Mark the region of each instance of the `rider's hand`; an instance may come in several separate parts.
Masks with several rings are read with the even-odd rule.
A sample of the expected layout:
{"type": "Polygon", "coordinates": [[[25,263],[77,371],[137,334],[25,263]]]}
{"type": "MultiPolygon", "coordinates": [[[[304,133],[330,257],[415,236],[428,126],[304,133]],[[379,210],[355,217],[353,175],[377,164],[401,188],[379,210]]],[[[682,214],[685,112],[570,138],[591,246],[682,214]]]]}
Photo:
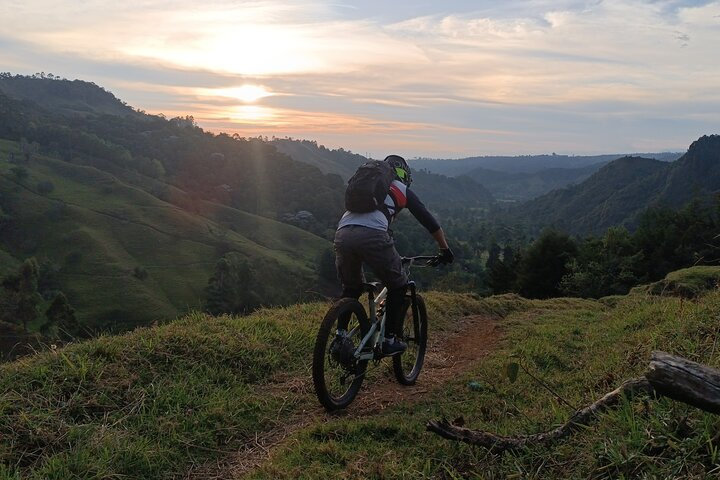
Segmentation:
{"type": "Polygon", "coordinates": [[[428,262],[428,265],[432,266],[436,266],[442,264],[446,265],[451,264],[454,260],[454,255],[449,247],[444,249],[440,249],[439,254],[433,259],[428,262]]]}

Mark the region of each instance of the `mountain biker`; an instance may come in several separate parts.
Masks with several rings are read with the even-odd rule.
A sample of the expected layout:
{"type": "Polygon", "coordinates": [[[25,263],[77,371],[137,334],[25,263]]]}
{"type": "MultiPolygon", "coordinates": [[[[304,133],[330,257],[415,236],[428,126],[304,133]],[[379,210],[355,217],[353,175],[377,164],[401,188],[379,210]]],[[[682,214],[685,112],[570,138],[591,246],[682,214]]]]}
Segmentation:
{"type": "Polygon", "coordinates": [[[388,228],[402,208],[407,208],[413,215],[428,231],[439,247],[438,263],[449,264],[453,262],[454,256],[448,245],[443,231],[438,222],[409,187],[412,180],[410,169],[405,159],[397,155],[389,155],[384,160],[394,169],[395,177],[391,184],[382,208],[367,213],[345,212],[339,222],[334,241],[337,271],[343,287],[342,296],[358,299],[362,293],[363,276],[362,265],[366,264],[387,288],[386,309],[387,314],[385,338],[382,344],[382,353],[388,355],[402,353],[408,347],[399,336],[402,328],[403,303],[408,280],[401,264],[401,258],[395,247],[388,228]]]}

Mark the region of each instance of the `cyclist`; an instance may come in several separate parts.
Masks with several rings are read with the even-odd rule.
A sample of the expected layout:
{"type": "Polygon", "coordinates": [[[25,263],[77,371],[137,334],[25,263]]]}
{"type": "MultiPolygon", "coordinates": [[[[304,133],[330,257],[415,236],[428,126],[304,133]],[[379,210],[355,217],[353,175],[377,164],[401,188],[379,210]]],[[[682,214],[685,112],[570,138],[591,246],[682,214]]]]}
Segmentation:
{"type": "Polygon", "coordinates": [[[402,325],[403,305],[408,280],[401,264],[401,258],[395,248],[393,240],[388,228],[402,208],[407,208],[413,215],[428,231],[437,243],[439,248],[438,263],[450,264],[454,261],[454,256],[448,245],[443,231],[438,222],[409,187],[412,180],[410,169],[405,159],[397,155],[389,155],[384,160],[394,169],[395,177],[391,184],[382,208],[368,213],[358,213],[346,211],[339,222],[334,241],[337,271],[343,287],[342,296],[358,299],[362,293],[363,276],[362,265],[366,264],[388,289],[386,304],[387,315],[385,337],[382,346],[382,354],[389,355],[401,353],[408,347],[400,336],[402,325]]]}

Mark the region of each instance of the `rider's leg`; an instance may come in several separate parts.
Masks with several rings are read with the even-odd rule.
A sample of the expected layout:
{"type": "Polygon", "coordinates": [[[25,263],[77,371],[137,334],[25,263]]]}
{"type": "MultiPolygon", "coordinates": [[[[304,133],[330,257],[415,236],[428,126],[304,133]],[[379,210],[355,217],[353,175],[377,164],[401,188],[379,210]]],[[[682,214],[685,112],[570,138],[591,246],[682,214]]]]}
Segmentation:
{"type": "MultiPolygon", "coordinates": [[[[336,232],[334,243],[334,248],[336,256],[336,264],[337,274],[342,286],[342,298],[350,298],[359,299],[362,293],[362,284],[364,280],[362,269],[362,258],[355,247],[357,234],[354,228],[350,227],[345,227],[336,232]]],[[[350,311],[338,320],[339,328],[346,328],[351,315],[350,311]]]]}
{"type": "Polygon", "coordinates": [[[383,353],[392,354],[400,353],[406,349],[406,345],[395,336],[401,333],[401,320],[404,298],[408,279],[402,267],[401,257],[396,250],[392,238],[385,232],[377,231],[370,243],[371,247],[363,258],[376,275],[388,289],[386,300],[386,308],[385,339],[383,343],[383,353]]]}
{"type": "Polygon", "coordinates": [[[406,284],[401,287],[397,288],[388,291],[386,303],[386,312],[387,310],[385,337],[402,336],[402,323],[403,309],[406,290],[406,284]]]}
{"type": "Polygon", "coordinates": [[[364,278],[362,270],[362,251],[357,248],[357,237],[360,232],[354,226],[350,226],[337,230],[334,241],[334,249],[336,257],[336,263],[337,275],[343,287],[342,297],[359,298],[362,292],[362,286],[364,278]]]}

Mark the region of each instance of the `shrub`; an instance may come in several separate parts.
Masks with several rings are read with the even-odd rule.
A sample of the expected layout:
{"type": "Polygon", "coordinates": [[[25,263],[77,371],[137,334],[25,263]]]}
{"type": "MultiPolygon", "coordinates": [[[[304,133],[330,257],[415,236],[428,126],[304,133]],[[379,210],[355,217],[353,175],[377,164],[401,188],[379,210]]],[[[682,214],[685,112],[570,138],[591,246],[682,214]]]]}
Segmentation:
{"type": "Polygon", "coordinates": [[[52,192],[55,188],[53,183],[49,181],[42,181],[37,184],[37,191],[42,195],[46,195],[52,192]]]}
{"type": "Polygon", "coordinates": [[[133,276],[140,280],[144,280],[148,277],[148,273],[145,268],[141,266],[138,266],[134,268],[133,272],[133,276]]]}

